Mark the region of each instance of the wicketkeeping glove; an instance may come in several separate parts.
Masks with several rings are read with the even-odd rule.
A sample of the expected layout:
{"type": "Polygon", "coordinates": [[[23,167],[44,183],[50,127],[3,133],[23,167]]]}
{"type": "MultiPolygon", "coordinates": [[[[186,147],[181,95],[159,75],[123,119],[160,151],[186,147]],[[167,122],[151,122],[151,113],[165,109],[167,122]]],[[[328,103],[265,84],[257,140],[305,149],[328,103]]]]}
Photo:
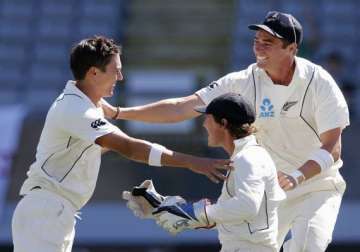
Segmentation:
{"type": "Polygon", "coordinates": [[[140,218],[153,218],[152,211],[161,204],[165,197],[157,193],[151,180],[144,180],[140,185],[133,188],[132,192],[127,191],[123,191],[122,196],[124,200],[127,200],[127,206],[134,214],[136,216],[140,218]]]}
{"type": "Polygon", "coordinates": [[[207,199],[203,199],[199,201],[194,203],[179,202],[175,203],[164,200],[162,203],[153,213],[156,217],[157,221],[157,224],[169,232],[174,235],[187,229],[195,229],[204,228],[208,229],[212,228],[216,225],[214,221],[209,220],[206,211],[206,206],[212,203],[207,199]]]}
{"type": "Polygon", "coordinates": [[[122,196],[124,200],[127,200],[127,206],[134,214],[136,216],[140,218],[155,219],[154,215],[152,213],[166,198],[168,202],[173,203],[173,204],[177,202],[184,202],[185,200],[180,197],[171,197],[167,196],[165,197],[160,194],[156,191],[154,186],[151,180],[145,180],[139,186],[135,186],[132,190],[132,192],[127,191],[123,191],[122,196]]]}

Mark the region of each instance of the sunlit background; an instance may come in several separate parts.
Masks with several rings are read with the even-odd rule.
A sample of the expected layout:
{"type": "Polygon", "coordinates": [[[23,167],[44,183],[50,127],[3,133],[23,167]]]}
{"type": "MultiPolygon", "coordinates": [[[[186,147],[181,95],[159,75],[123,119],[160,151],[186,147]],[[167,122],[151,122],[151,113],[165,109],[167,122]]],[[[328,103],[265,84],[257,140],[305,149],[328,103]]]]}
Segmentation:
{"type": "MultiPolygon", "coordinates": [[[[280,0],[181,0],[18,0],[0,0],[0,116],[1,120],[0,141],[0,252],[12,251],[10,222],[14,206],[20,198],[18,193],[30,164],[34,161],[36,147],[48,108],[57,95],[62,91],[67,80],[72,78],[69,68],[69,52],[72,46],[80,40],[95,34],[112,37],[123,46],[122,60],[125,80],[117,86],[116,93],[108,102],[122,106],[138,105],[165,98],[189,95],[198,89],[229,72],[242,69],[253,62],[252,43],[254,32],[247,29],[248,24],[261,22],[268,11],[277,10],[291,13],[302,23],[305,39],[298,54],[320,64],[332,74],[345,94],[351,113],[351,126],[343,133],[343,153],[344,167],[340,170],[348,184],[331,245],[327,251],[360,251],[360,182],[359,151],[360,133],[359,129],[360,97],[358,93],[360,69],[360,55],[357,49],[360,43],[359,18],[360,0],[304,0],[300,1],[280,0]]],[[[221,185],[211,183],[207,178],[183,169],[149,167],[127,160],[116,154],[110,153],[104,155],[96,190],[92,199],[82,211],[82,220],[77,221],[77,232],[73,252],[112,252],[119,251],[140,252],[219,251],[216,231],[187,232],[174,237],[161,230],[153,221],[136,219],[125,206],[120,193],[150,177],[161,194],[168,195],[181,195],[190,201],[208,197],[215,200],[220,192],[221,185]]],[[[159,125],[120,121],[116,122],[121,129],[132,136],[160,143],[175,150],[204,156],[227,157],[221,150],[208,148],[200,118],[177,124],[159,125]]]]}

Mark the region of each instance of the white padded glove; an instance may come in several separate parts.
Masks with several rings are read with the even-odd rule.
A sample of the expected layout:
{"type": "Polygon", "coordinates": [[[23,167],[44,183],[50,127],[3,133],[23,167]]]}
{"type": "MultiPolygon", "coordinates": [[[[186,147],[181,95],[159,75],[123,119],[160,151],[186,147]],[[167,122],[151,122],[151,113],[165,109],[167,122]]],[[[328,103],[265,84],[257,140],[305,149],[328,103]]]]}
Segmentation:
{"type": "Polygon", "coordinates": [[[127,201],[127,206],[134,214],[136,216],[143,219],[155,219],[155,217],[152,213],[166,198],[170,202],[174,203],[179,202],[185,202],[182,198],[177,196],[169,197],[170,196],[165,197],[160,194],[156,191],[154,186],[152,180],[144,180],[139,186],[135,186],[132,190],[132,192],[128,191],[123,191],[122,195],[123,199],[127,201]]]}
{"type": "Polygon", "coordinates": [[[195,229],[204,228],[209,229],[215,227],[215,222],[209,220],[206,211],[206,206],[211,204],[208,199],[203,199],[199,201],[194,203],[178,202],[168,201],[165,199],[162,203],[153,213],[155,215],[157,220],[157,224],[172,234],[175,235],[187,229],[195,229]]]}

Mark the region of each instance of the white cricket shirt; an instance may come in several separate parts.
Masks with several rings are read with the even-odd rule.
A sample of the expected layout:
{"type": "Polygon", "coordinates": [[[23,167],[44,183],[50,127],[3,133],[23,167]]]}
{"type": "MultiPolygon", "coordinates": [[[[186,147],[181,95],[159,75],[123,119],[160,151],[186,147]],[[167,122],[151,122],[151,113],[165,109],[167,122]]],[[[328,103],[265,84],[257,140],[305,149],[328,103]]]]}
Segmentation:
{"type": "Polygon", "coordinates": [[[76,87],[74,81],[68,81],[62,94],[53,103],[48,112],[43,130],[37,147],[36,160],[31,166],[27,173],[28,177],[25,181],[19,194],[23,195],[29,192],[34,186],[38,186],[56,193],[67,199],[79,210],[91,197],[95,188],[101,161],[101,147],[94,142],[99,137],[119,129],[105,119],[102,108],[96,107],[89,98],[76,87]]]}
{"type": "Polygon", "coordinates": [[[277,237],[278,223],[277,208],[281,200],[285,199],[285,194],[278,184],[277,175],[275,165],[267,151],[257,143],[255,137],[251,135],[234,141],[235,148],[231,158],[233,162],[234,170],[229,172],[226,180],[223,185],[222,192],[216,204],[207,207],[207,213],[210,219],[216,222],[216,226],[218,230],[221,244],[234,245],[238,242],[245,241],[277,249],[277,237]]]}
{"type": "MultiPolygon", "coordinates": [[[[259,143],[264,146],[274,160],[277,169],[286,173],[290,173],[305,163],[312,152],[321,146],[319,135],[328,130],[339,127],[344,128],[349,125],[349,114],[347,105],[343,95],[332,77],[320,66],[300,57],[295,57],[296,67],[292,81],[289,86],[275,85],[263,69],[254,64],[250,65],[247,69],[228,74],[195,93],[207,104],[218,95],[230,92],[238,93],[249,99],[256,111],[256,118],[255,125],[259,131],[255,134],[259,143]]],[[[305,193],[316,190],[334,189],[334,183],[344,183],[338,171],[342,164],[342,160],[338,160],[330,170],[320,174],[306,181],[294,190],[289,191],[288,196],[305,193]],[[318,183],[321,178],[323,183],[318,183]]]]}

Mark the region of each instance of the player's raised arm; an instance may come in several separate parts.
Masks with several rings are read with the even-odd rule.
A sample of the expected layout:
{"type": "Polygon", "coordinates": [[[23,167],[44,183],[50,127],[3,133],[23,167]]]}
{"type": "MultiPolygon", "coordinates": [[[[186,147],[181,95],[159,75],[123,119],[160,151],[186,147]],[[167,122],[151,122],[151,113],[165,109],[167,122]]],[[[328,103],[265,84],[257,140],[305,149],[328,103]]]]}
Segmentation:
{"type": "Polygon", "coordinates": [[[103,100],[102,105],[104,111],[107,118],[117,119],[134,120],[147,122],[160,123],[167,123],[183,121],[189,119],[194,118],[200,114],[194,111],[194,107],[199,106],[204,104],[200,98],[195,94],[185,97],[165,99],[163,100],[145,105],[123,108],[115,107],[103,100]]]}
{"type": "Polygon", "coordinates": [[[218,182],[225,179],[225,176],[219,170],[228,170],[232,167],[229,166],[230,162],[229,160],[215,159],[202,158],[173,151],[168,149],[163,146],[128,136],[120,130],[117,131],[97,138],[95,142],[99,145],[114,151],[132,160],[139,162],[146,163],[153,166],[166,166],[187,168],[197,173],[205,175],[214,182],[218,182]]]}

